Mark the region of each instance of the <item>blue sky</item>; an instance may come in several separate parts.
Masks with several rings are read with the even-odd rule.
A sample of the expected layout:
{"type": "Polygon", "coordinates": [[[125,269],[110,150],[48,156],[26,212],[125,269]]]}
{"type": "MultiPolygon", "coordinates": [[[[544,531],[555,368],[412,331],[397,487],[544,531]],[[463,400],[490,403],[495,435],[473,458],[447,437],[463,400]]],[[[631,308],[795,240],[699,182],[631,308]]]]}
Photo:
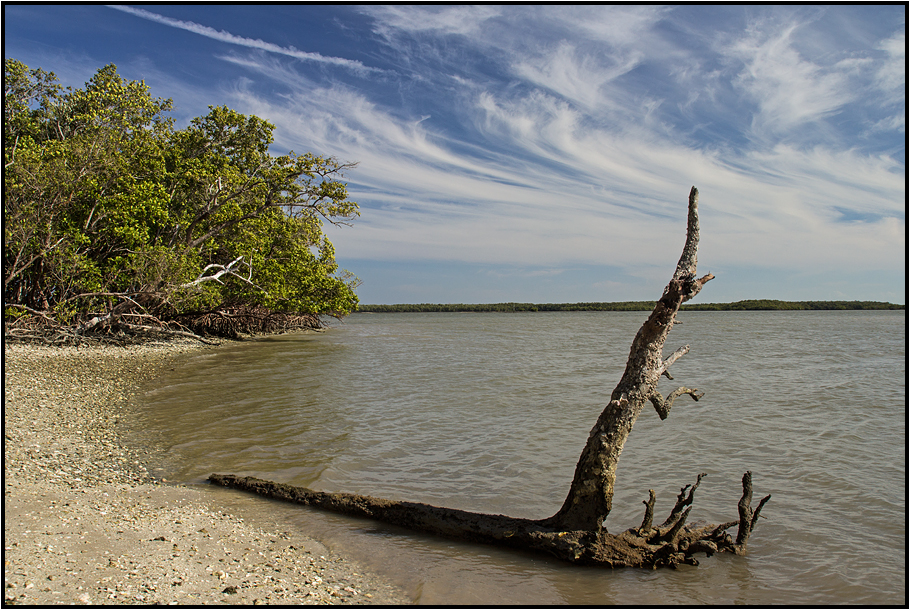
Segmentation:
{"type": "Polygon", "coordinates": [[[56,73],[64,85],[81,86],[102,66],[113,62],[127,79],[145,80],[155,96],[173,98],[179,127],[216,104],[263,117],[276,125],[275,153],[310,151],[360,163],[345,176],[362,215],[352,227],[328,228],[340,264],[364,280],[358,292],[363,303],[624,301],[657,299],[672,273],[685,239],[686,198],[691,185],[699,187],[702,234],[698,270],[718,276],[698,297],[699,303],[749,299],[906,301],[905,5],[614,6],[150,5],[5,5],[4,55],[56,73]]]}

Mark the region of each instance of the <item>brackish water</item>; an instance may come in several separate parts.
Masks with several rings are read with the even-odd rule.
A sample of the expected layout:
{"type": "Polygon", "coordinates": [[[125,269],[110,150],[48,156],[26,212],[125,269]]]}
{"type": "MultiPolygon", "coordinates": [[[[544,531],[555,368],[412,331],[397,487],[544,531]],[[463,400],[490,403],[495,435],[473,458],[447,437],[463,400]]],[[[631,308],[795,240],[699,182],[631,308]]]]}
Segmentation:
{"type": "MultiPolygon", "coordinates": [[[[664,353],[689,343],[692,350],[671,368],[675,381],[661,380],[664,395],[681,384],[706,392],[701,402],[678,398],[666,422],[646,407],[623,450],[608,529],[614,533],[640,524],[649,488],[657,491],[656,522],[666,517],[681,487],[705,472],[690,519],[717,523],[736,519],[743,471],[753,471],[755,500],[772,493],[745,557],[715,556],[679,570],[608,570],[576,567],[542,556],[461,543],[222,490],[212,492],[232,509],[267,513],[287,526],[309,532],[391,579],[424,604],[905,604],[906,591],[906,320],[904,311],[769,311],[761,312],[681,312],[664,353]]],[[[202,483],[211,472],[247,475],[328,491],[342,491],[536,519],[554,514],[564,498],[585,439],[622,373],[630,345],[647,312],[562,312],[499,314],[356,314],[325,333],[276,337],[227,346],[193,357],[142,398],[143,425],[168,451],[160,475],[181,483],[202,483]]]]}

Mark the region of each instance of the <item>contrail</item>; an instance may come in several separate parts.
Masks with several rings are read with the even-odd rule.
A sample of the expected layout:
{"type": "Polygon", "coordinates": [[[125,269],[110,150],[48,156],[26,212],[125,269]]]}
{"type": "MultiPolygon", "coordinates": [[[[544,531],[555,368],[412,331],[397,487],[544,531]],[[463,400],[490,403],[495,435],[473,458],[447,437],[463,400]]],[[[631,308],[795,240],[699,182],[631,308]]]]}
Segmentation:
{"type": "Polygon", "coordinates": [[[185,30],[213,39],[228,43],[285,55],[299,59],[338,65],[362,72],[373,70],[358,61],[335,57],[327,57],[317,53],[301,51],[293,47],[283,47],[258,39],[245,38],[225,31],[221,31],[193,22],[174,19],[141,9],[119,5],[106,5],[110,8],[131,14],[138,17],[173,27],[185,30]]]}

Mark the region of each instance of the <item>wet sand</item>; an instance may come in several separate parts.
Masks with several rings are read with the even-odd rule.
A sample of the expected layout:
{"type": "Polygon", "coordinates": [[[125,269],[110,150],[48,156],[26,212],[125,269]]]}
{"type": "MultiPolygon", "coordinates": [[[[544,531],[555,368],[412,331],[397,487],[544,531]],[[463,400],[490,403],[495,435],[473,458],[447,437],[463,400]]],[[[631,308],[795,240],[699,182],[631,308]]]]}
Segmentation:
{"type": "Polygon", "coordinates": [[[150,476],[145,467],[149,451],[131,446],[124,440],[132,420],[129,399],[167,367],[176,366],[185,354],[213,348],[188,340],[123,347],[51,347],[6,344],[4,351],[4,599],[7,604],[51,605],[98,604],[282,604],[408,604],[413,602],[399,589],[310,537],[288,532],[263,517],[228,514],[219,509],[212,494],[201,488],[169,485],[150,476]]]}

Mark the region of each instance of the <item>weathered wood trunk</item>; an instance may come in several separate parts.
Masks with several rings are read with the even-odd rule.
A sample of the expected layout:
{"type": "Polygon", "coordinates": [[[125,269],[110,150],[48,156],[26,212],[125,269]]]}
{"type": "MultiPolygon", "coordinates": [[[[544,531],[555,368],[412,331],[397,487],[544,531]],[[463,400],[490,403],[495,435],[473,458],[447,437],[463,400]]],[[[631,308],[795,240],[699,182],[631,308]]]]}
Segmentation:
{"type": "Polygon", "coordinates": [[[616,471],[623,446],[646,402],[652,401],[661,418],[665,420],[674,399],[683,393],[688,393],[696,400],[700,397],[695,389],[681,388],[664,399],[657,391],[658,380],[672,362],[689,350],[687,345],[663,361],[662,350],[681,304],[695,296],[714,275],[710,274],[695,280],[699,231],[697,207],[698,191],[694,186],[690,191],[689,203],[687,241],[675,273],[653,311],[634,339],[623,376],[611,395],[611,400],[598,419],[577,464],[574,478],[568,495],[561,509],[549,520],[553,526],[566,530],[584,529],[589,530],[599,528],[611,510],[616,471]]]}
{"type": "Polygon", "coordinates": [[[213,483],[345,514],[373,519],[420,531],[463,540],[549,553],[571,562],[616,567],[644,567],[675,566],[681,563],[696,564],[695,553],[731,552],[742,555],[762,508],[771,496],[764,497],[753,511],[751,507],[752,491],[751,472],[744,474],[738,521],[694,528],[686,525],[695,492],[704,474],[699,474],[695,483],[682,488],[670,516],[659,526],[652,526],[655,495],[651,489],[641,526],[613,535],[602,526],[611,509],[617,465],[625,442],[646,403],[652,403],[661,419],[666,419],[675,399],[686,393],[697,401],[702,395],[696,389],[681,387],[664,397],[656,390],[661,375],[672,379],[667,369],[690,348],[685,345],[663,359],[663,347],[681,304],[698,294],[713,275],[696,278],[699,233],[697,188],[691,188],[688,207],[687,240],[675,272],[654,309],[633,340],[624,374],[596,423],[579,458],[570,490],[560,510],[548,519],[532,520],[477,513],[410,502],[393,501],[352,494],[327,493],[246,477],[212,474],[209,480],[213,483]],[[739,524],[736,541],[725,531],[739,524]]]}

